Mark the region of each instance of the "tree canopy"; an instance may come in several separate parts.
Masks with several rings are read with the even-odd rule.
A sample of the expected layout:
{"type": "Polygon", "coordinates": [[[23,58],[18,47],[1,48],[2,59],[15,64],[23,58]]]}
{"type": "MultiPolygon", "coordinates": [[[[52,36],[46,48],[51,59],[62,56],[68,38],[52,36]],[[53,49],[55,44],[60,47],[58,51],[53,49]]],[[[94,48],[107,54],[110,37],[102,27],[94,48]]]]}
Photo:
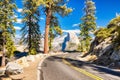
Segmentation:
{"type": "Polygon", "coordinates": [[[92,39],[91,32],[95,31],[96,29],[96,24],[95,20],[96,20],[95,14],[96,6],[95,8],[95,3],[91,0],[86,0],[85,2],[85,6],[83,10],[84,10],[85,13],[82,18],[81,17],[82,23],[80,25],[80,37],[82,37],[81,40],[81,51],[88,51],[90,46],[90,43],[92,39]]]}
{"type": "Polygon", "coordinates": [[[22,33],[22,36],[21,41],[25,43],[25,45],[26,43],[29,50],[29,54],[36,54],[37,52],[40,48],[40,34],[41,36],[39,23],[40,19],[39,18],[40,14],[39,9],[34,1],[35,0],[24,0],[23,5],[24,3],[24,6],[23,13],[22,13],[24,17],[23,19],[24,25],[25,26],[21,29],[22,33]]]}

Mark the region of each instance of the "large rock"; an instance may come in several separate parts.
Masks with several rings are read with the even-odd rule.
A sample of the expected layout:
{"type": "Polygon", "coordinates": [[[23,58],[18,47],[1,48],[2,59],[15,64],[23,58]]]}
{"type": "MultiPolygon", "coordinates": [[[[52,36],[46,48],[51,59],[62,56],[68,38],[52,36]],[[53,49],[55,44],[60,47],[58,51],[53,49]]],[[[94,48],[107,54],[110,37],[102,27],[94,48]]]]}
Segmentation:
{"type": "Polygon", "coordinates": [[[4,78],[0,78],[0,80],[13,80],[10,78],[6,78],[2,77],[4,78]]]}
{"type": "Polygon", "coordinates": [[[64,41],[62,45],[62,51],[76,51],[78,49],[79,41],[79,40],[75,32],[68,32],[68,34],[64,39],[64,41]]]}
{"type": "Polygon", "coordinates": [[[18,64],[14,62],[9,62],[6,66],[6,73],[9,74],[18,74],[23,73],[23,67],[22,67],[18,64]]]}
{"type": "Polygon", "coordinates": [[[27,61],[32,62],[36,61],[35,60],[35,56],[34,55],[31,55],[27,56],[27,61]]]}
{"type": "Polygon", "coordinates": [[[54,39],[52,44],[53,48],[52,50],[55,51],[61,51],[62,49],[62,45],[64,41],[64,40],[67,35],[61,35],[63,36],[59,36],[54,39]]]}
{"type": "Polygon", "coordinates": [[[29,65],[26,57],[22,57],[22,58],[17,59],[15,62],[20,65],[20,66],[24,68],[25,67],[29,67],[29,65]]]}
{"type": "Polygon", "coordinates": [[[5,74],[6,67],[4,66],[5,67],[0,67],[0,76],[1,76],[5,74]]]}
{"type": "Polygon", "coordinates": [[[99,42],[98,38],[96,37],[94,41],[92,42],[90,50],[88,54],[87,55],[87,56],[91,55],[95,55],[99,58],[98,59],[94,61],[93,59],[93,61],[94,63],[107,66],[111,64],[111,63],[115,63],[119,61],[120,61],[120,50],[116,48],[117,43],[115,46],[115,42],[114,44],[111,40],[112,40],[112,37],[109,37],[105,39],[104,40],[99,42]]]}

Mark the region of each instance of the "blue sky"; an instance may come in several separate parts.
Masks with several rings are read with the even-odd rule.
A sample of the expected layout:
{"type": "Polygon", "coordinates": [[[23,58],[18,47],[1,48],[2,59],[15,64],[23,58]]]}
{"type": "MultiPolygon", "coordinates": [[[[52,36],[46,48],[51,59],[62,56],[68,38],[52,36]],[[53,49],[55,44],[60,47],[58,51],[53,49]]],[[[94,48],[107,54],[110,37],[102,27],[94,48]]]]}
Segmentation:
{"type": "MultiPolygon", "coordinates": [[[[116,13],[120,13],[120,0],[92,0],[95,2],[96,10],[96,14],[97,20],[96,20],[98,28],[99,26],[103,26],[103,27],[107,25],[108,24],[110,20],[116,16],[116,13]]],[[[72,8],[73,8],[73,12],[71,13],[67,16],[63,18],[64,17],[59,17],[59,21],[62,29],[65,30],[77,30],[80,28],[76,25],[80,23],[81,23],[80,18],[83,16],[84,12],[83,13],[84,1],[86,0],[70,0],[68,4],[67,5],[72,8]]],[[[18,12],[16,12],[16,16],[17,15],[19,19],[18,20],[19,23],[16,23],[15,25],[17,29],[18,27],[17,31],[17,34],[19,34],[19,29],[24,25],[20,23],[21,21],[22,16],[20,14],[21,11],[23,6],[22,5],[22,1],[24,0],[16,0],[16,1],[18,8],[18,12]]],[[[42,33],[44,32],[45,24],[45,18],[44,16],[46,15],[41,15],[40,20],[41,18],[40,26],[41,26],[40,28],[42,33]]]]}

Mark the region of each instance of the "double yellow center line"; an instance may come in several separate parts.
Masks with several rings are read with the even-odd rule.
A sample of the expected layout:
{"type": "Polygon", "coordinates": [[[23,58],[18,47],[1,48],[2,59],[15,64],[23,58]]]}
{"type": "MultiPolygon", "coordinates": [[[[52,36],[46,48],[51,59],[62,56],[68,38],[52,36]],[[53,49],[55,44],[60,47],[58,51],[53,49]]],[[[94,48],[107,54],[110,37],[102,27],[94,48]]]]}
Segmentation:
{"type": "Polygon", "coordinates": [[[103,79],[95,75],[88,72],[83,69],[81,69],[72,65],[71,63],[64,59],[65,57],[64,55],[63,60],[63,62],[68,65],[75,70],[83,74],[92,78],[96,80],[103,80],[103,79]]]}

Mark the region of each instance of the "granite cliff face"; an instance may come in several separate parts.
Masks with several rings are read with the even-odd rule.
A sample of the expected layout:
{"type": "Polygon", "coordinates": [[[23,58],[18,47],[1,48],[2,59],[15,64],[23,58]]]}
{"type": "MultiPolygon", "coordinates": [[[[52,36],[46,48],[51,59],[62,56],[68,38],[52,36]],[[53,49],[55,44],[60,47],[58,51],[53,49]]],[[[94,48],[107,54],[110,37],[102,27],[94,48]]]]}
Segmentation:
{"type": "Polygon", "coordinates": [[[54,39],[53,44],[53,50],[58,51],[76,51],[78,49],[79,41],[78,37],[75,32],[68,32],[67,35],[61,36],[58,37],[54,39]]]}
{"type": "Polygon", "coordinates": [[[105,66],[111,67],[115,67],[117,65],[119,68],[120,66],[120,49],[116,49],[116,47],[115,47],[117,44],[116,45],[112,43],[111,39],[112,41],[112,38],[110,37],[106,39],[99,43],[97,38],[92,42],[90,51],[84,56],[93,56],[94,55],[98,58],[89,60],[93,62],[93,63],[105,66]]]}
{"type": "Polygon", "coordinates": [[[116,67],[114,66],[120,67],[120,16],[117,16],[117,17],[111,20],[107,27],[108,28],[102,28],[98,30],[95,34],[96,36],[94,40],[91,44],[89,52],[83,56],[84,58],[88,56],[92,56],[94,55],[98,58],[89,60],[92,61],[94,63],[110,67],[116,67]]]}
{"type": "Polygon", "coordinates": [[[68,32],[67,36],[65,37],[63,42],[62,45],[62,51],[77,51],[79,43],[79,40],[77,35],[75,34],[77,33],[72,32],[68,32]]]}

